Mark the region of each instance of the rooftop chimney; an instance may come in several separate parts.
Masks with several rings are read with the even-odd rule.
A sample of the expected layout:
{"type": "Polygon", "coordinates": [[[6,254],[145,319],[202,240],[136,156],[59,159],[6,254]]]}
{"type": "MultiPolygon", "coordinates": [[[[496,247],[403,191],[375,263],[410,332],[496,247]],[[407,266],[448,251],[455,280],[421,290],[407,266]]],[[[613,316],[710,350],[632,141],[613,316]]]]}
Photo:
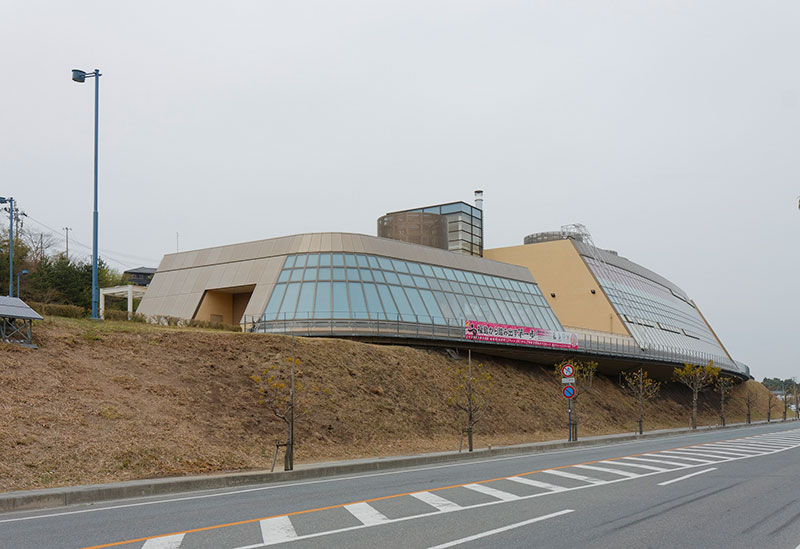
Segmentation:
{"type": "Polygon", "coordinates": [[[483,211],[483,191],[481,190],[477,190],[474,192],[475,200],[475,207],[483,211]]]}

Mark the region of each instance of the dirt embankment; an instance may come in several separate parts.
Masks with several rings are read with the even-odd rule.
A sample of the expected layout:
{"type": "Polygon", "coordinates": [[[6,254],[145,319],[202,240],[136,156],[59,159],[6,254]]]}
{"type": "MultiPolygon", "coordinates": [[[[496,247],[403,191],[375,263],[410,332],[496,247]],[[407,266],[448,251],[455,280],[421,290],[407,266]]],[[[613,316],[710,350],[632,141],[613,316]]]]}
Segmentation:
{"type": "MultiPolygon", "coordinates": [[[[4,491],[196,473],[269,468],[275,441],[284,439],[283,424],[262,405],[252,375],[271,365],[286,365],[291,352],[290,337],[163,328],[127,323],[105,323],[49,318],[35,326],[36,351],[0,343],[0,491],[4,491]]],[[[448,403],[456,361],[443,352],[336,340],[296,338],[295,347],[304,388],[298,399],[305,413],[297,422],[296,462],[457,449],[462,418],[448,403]]],[[[512,444],[565,437],[565,403],[552,367],[474,356],[493,377],[492,406],[475,431],[477,446],[512,444]]],[[[581,397],[581,435],[635,431],[635,403],[617,389],[616,380],[599,375],[590,394],[581,397]]],[[[659,398],[646,406],[645,429],[688,426],[690,395],[684,387],[666,383],[659,398]]],[[[727,405],[728,422],[745,420],[745,385],[738,385],[727,405]]],[[[699,424],[717,424],[717,394],[705,395],[700,406],[699,424]]],[[[753,420],[766,418],[767,390],[758,383],[749,382],[757,396],[753,409],[753,420]]],[[[783,417],[777,401],[772,418],[783,417]]]]}

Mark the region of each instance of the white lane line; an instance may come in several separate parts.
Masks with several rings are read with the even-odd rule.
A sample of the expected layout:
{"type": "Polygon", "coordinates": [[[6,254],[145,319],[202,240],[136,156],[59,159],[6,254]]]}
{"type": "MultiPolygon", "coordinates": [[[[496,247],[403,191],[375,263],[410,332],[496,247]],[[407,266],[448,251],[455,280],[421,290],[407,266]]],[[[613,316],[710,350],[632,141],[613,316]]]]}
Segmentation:
{"type": "Polygon", "coordinates": [[[503,501],[512,501],[520,498],[520,496],[507,492],[489,487],[482,484],[468,484],[463,487],[480,493],[482,493],[491,496],[503,501]]]}
{"type": "Polygon", "coordinates": [[[458,510],[462,508],[461,506],[438,495],[428,492],[420,492],[409,494],[413,497],[436,508],[441,511],[445,512],[458,510]]]}
{"type": "Polygon", "coordinates": [[[603,484],[607,481],[605,481],[591,477],[566,472],[561,470],[553,469],[548,469],[540,472],[554,475],[590,483],[595,484],[603,484]]]}
{"type": "Polygon", "coordinates": [[[389,522],[390,519],[365,502],[346,505],[343,507],[350,512],[353,516],[366,526],[379,524],[389,522]]]}
{"type": "MultiPolygon", "coordinates": [[[[716,463],[716,461],[712,461],[708,460],[685,457],[681,455],[677,456],[669,455],[668,457],[672,459],[680,459],[694,462],[698,462],[704,464],[712,463],[716,463]]],[[[659,454],[643,454],[649,456],[655,456],[657,457],[662,455],[660,454],[673,454],[677,452],[663,451],[659,454]]]]}
{"type": "Polygon", "coordinates": [[[660,472],[666,472],[672,470],[666,468],[640,464],[638,463],[631,463],[619,459],[617,460],[602,461],[598,463],[614,465],[622,465],[627,467],[631,467],[653,471],[660,472]]]}
{"type": "MultiPolygon", "coordinates": [[[[632,457],[619,458],[626,460],[634,460],[641,461],[649,463],[658,463],[672,466],[681,467],[685,467],[690,464],[685,463],[681,463],[674,461],[670,461],[659,459],[652,459],[630,456],[632,457]]],[[[645,455],[650,455],[649,453],[645,455]]]]}
{"type": "Polygon", "coordinates": [[[543,489],[554,492],[558,492],[568,490],[567,488],[560,486],[548,483],[537,481],[525,477],[515,476],[507,479],[508,480],[527,485],[543,489]]]}
{"type": "Polygon", "coordinates": [[[717,468],[710,468],[704,470],[685,475],[681,477],[664,482],[657,484],[660,486],[665,486],[677,482],[705,473],[715,470],[717,468]]]}
{"type": "Polygon", "coordinates": [[[542,516],[488,531],[456,540],[446,543],[430,547],[429,549],[444,549],[462,544],[479,539],[507,531],[531,524],[573,512],[571,509],[566,509],[561,511],[547,515],[542,516]]]}
{"type": "Polygon", "coordinates": [[[592,465],[575,465],[574,468],[579,468],[609,473],[622,476],[628,478],[635,478],[641,476],[640,474],[634,473],[613,468],[600,467],[592,465]]]}
{"type": "Polygon", "coordinates": [[[297,537],[297,534],[288,516],[283,516],[260,520],[260,527],[264,544],[271,544],[289,541],[297,537]]]}
{"type": "Polygon", "coordinates": [[[146,541],[142,547],[142,549],[179,549],[185,534],[176,534],[173,535],[150,539],[146,541]]]}

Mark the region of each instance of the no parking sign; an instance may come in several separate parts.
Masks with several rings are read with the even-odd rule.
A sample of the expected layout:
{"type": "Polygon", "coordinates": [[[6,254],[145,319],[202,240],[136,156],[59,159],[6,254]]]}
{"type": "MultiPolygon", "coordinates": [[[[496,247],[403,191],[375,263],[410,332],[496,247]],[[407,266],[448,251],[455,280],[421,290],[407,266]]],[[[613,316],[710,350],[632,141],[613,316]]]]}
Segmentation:
{"type": "Polygon", "coordinates": [[[563,396],[568,399],[569,399],[573,398],[575,394],[575,390],[573,386],[569,385],[565,386],[562,390],[563,396]]]}

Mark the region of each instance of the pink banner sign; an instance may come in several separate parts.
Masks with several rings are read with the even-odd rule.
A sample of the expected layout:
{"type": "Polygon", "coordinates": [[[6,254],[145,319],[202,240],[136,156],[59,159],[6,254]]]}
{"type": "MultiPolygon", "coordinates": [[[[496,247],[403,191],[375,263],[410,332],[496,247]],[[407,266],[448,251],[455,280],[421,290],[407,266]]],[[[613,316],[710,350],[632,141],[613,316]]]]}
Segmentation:
{"type": "Polygon", "coordinates": [[[530,327],[525,327],[476,321],[465,321],[465,339],[470,340],[517,344],[564,349],[578,349],[578,338],[576,334],[568,332],[562,332],[530,327]]]}

